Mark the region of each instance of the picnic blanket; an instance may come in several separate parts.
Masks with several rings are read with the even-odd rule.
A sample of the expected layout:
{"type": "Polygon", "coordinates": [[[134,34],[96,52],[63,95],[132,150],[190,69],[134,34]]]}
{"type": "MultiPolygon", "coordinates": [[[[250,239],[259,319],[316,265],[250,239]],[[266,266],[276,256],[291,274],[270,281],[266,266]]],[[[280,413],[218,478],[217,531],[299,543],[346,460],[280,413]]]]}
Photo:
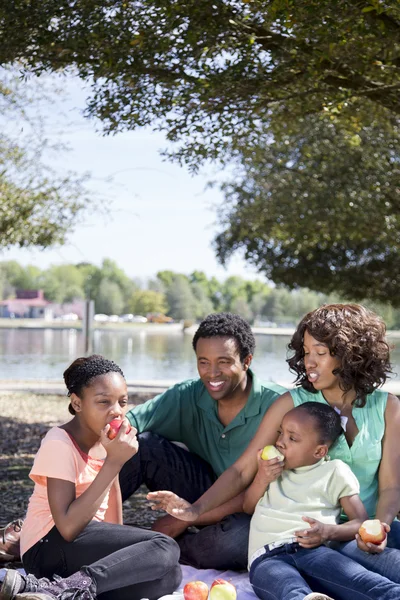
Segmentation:
{"type": "MultiPolygon", "coordinates": [[[[200,580],[206,583],[210,586],[215,579],[221,578],[231,582],[237,588],[238,600],[256,600],[256,596],[252,590],[249,580],[247,572],[223,571],[219,571],[211,569],[201,570],[188,566],[182,566],[183,579],[179,589],[175,592],[173,597],[179,600],[184,597],[182,592],[184,585],[190,581],[200,580]]],[[[0,569],[0,581],[3,580],[5,573],[5,569],[0,569]]],[[[24,569],[17,569],[22,573],[24,573],[24,569]]]]}

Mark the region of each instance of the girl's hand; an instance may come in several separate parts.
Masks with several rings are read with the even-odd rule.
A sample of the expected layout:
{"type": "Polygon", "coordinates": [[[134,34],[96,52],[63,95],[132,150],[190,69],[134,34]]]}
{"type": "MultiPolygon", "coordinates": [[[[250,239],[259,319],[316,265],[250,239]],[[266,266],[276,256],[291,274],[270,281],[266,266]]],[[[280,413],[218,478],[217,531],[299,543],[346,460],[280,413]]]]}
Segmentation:
{"type": "Polygon", "coordinates": [[[132,426],[128,434],[127,431],[130,426],[128,419],[124,419],[118,432],[116,437],[111,441],[108,437],[108,432],[110,428],[109,423],[101,432],[101,442],[107,453],[107,459],[117,462],[122,466],[128,460],[137,453],[138,449],[137,430],[132,426]]]}
{"type": "Polygon", "coordinates": [[[151,506],[152,510],[156,510],[160,509],[177,518],[184,521],[195,521],[199,515],[199,510],[188,502],[170,491],[156,491],[147,493],[147,499],[155,503],[151,506]]]}
{"type": "Polygon", "coordinates": [[[257,452],[258,470],[256,478],[261,481],[265,484],[265,488],[273,481],[279,478],[284,468],[284,462],[277,457],[269,460],[262,460],[261,455],[263,450],[262,449],[257,452]]]}
{"type": "MultiPolygon", "coordinates": [[[[359,534],[356,534],[357,545],[359,549],[372,554],[378,554],[384,551],[387,545],[387,536],[381,544],[374,544],[369,542],[367,543],[363,542],[359,534]]],[[[383,525],[387,534],[390,532],[390,526],[382,521],[382,525],[383,525]]]]}
{"type": "Polygon", "coordinates": [[[295,534],[297,536],[297,540],[301,547],[306,548],[312,548],[317,547],[323,544],[328,539],[328,526],[321,522],[315,519],[303,515],[302,519],[306,522],[310,524],[310,528],[303,530],[296,531],[295,534]]]}

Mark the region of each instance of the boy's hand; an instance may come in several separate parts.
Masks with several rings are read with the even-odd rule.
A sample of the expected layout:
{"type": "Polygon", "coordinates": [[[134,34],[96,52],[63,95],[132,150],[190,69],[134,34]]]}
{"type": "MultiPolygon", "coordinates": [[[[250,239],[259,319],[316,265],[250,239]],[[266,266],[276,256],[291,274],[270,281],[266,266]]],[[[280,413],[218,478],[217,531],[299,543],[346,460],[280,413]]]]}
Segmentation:
{"type": "Polygon", "coordinates": [[[196,521],[199,515],[199,509],[170,491],[156,491],[154,492],[149,492],[146,497],[154,503],[151,508],[155,510],[159,509],[163,510],[172,516],[185,521],[196,521]]]}
{"type": "MultiPolygon", "coordinates": [[[[380,545],[367,542],[369,543],[364,543],[361,538],[358,532],[356,535],[357,545],[359,549],[372,554],[378,554],[384,551],[387,545],[387,536],[380,545]]],[[[390,527],[387,523],[382,522],[387,534],[390,532],[390,527]]]]}
{"type": "Polygon", "coordinates": [[[264,483],[266,488],[272,481],[276,481],[282,473],[284,466],[284,462],[278,458],[274,458],[269,460],[262,460],[261,455],[263,450],[261,448],[257,454],[258,466],[258,470],[256,478],[264,483]]]}
{"type": "Polygon", "coordinates": [[[304,530],[300,530],[295,532],[296,537],[297,535],[297,540],[301,547],[306,548],[312,548],[317,547],[321,545],[328,539],[328,526],[321,522],[307,516],[303,516],[302,519],[306,522],[310,524],[310,527],[304,530]]]}

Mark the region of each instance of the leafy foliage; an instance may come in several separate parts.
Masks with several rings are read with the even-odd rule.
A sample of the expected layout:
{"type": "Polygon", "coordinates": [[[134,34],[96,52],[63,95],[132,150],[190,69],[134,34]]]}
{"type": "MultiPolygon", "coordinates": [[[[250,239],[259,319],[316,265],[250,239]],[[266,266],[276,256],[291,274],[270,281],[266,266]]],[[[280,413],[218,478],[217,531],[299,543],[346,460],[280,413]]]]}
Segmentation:
{"type": "Polygon", "coordinates": [[[260,136],[260,145],[251,149],[245,147],[238,150],[238,162],[243,165],[235,180],[225,186],[228,202],[221,211],[222,230],[216,240],[217,253],[224,263],[237,248],[244,250],[245,258],[271,279],[293,288],[306,287],[327,293],[334,292],[359,300],[367,298],[391,302],[396,306],[400,305],[400,129],[397,123],[374,121],[369,125],[350,131],[328,115],[324,117],[310,116],[273,140],[260,136]]]}
{"type": "Polygon", "coordinates": [[[63,176],[56,175],[46,164],[43,155],[48,145],[39,115],[29,109],[40,101],[40,93],[30,95],[10,71],[3,69],[0,74],[0,248],[34,246],[45,247],[64,242],[66,236],[90,202],[89,196],[84,186],[84,178],[71,174],[63,176]],[[11,123],[18,124],[16,131],[11,128],[11,123]]]}
{"type": "Polygon", "coordinates": [[[197,168],[200,158],[221,157],[232,139],[251,138],[257,134],[259,123],[270,121],[272,111],[288,118],[322,111],[323,107],[346,102],[356,105],[365,99],[400,115],[400,5],[394,0],[259,0],[173,0],[82,0],[76,3],[65,0],[45,0],[39,3],[15,0],[0,9],[0,28],[2,35],[0,64],[22,61],[25,71],[38,73],[72,67],[82,78],[92,81],[92,94],[88,107],[88,114],[102,119],[106,131],[114,132],[150,124],[165,130],[171,142],[184,140],[184,144],[175,154],[197,168]]]}

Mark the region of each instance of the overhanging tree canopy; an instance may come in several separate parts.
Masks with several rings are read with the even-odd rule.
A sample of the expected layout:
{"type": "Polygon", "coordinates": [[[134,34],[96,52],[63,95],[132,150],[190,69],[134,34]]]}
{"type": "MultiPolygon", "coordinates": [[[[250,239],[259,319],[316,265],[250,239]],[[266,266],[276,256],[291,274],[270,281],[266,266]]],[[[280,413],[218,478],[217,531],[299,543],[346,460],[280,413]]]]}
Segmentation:
{"type": "Polygon", "coordinates": [[[0,64],[21,60],[27,69],[37,72],[74,67],[80,76],[93,82],[93,91],[88,107],[88,113],[101,119],[107,132],[113,132],[150,124],[164,129],[171,141],[185,141],[176,154],[195,168],[201,157],[221,157],[231,138],[250,137],[261,122],[270,120],[270,111],[279,107],[288,118],[321,110],[344,101],[351,103],[367,99],[400,115],[400,6],[397,0],[221,0],[124,0],[44,0],[40,3],[15,0],[2,8],[0,14],[1,47],[0,64]]]}
{"type": "Polygon", "coordinates": [[[397,0],[151,0],[45,0],[39,3],[16,0],[0,11],[0,63],[20,61],[25,72],[69,69],[93,85],[86,114],[100,118],[107,133],[149,125],[165,131],[169,140],[176,143],[172,154],[195,171],[204,159],[230,160],[233,156],[244,166],[243,179],[226,188],[232,201],[222,215],[222,231],[216,242],[221,261],[240,246],[248,259],[277,283],[306,286],[325,291],[337,290],[354,297],[371,297],[395,301],[400,295],[398,176],[400,93],[400,5],[397,0]]]}
{"type": "Polygon", "coordinates": [[[221,210],[220,219],[222,230],[216,240],[217,254],[224,263],[236,249],[243,249],[246,259],[273,280],[293,288],[302,286],[328,293],[339,291],[349,297],[361,300],[367,298],[390,301],[395,306],[400,306],[400,127],[377,121],[353,134],[328,117],[309,116],[283,135],[272,140],[260,137],[260,145],[250,149],[246,147],[237,150],[238,165],[235,180],[224,186],[228,202],[221,210]]]}

